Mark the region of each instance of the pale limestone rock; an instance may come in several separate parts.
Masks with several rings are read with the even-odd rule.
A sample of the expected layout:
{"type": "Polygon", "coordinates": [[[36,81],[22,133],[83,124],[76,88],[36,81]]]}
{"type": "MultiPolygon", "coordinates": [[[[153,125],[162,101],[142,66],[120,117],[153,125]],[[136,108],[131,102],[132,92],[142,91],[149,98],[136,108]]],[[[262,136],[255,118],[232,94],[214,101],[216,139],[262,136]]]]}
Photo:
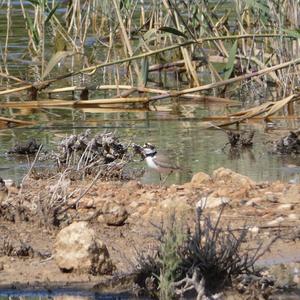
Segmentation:
{"type": "Polygon", "coordinates": [[[193,187],[197,187],[210,182],[211,181],[211,177],[207,174],[203,172],[199,172],[195,174],[194,174],[192,178],[191,183],[193,187]]]}
{"type": "Polygon", "coordinates": [[[265,192],[265,199],[270,202],[277,203],[278,201],[278,197],[273,193],[269,191],[267,192],[265,192]]]}
{"type": "Polygon", "coordinates": [[[212,178],[214,182],[218,182],[221,181],[228,185],[233,185],[237,187],[238,188],[243,188],[247,190],[249,190],[255,187],[256,183],[248,177],[237,173],[229,169],[228,169],[221,167],[213,172],[212,178]]]}
{"type": "Polygon", "coordinates": [[[245,206],[249,206],[254,207],[258,206],[257,202],[252,199],[248,201],[245,203],[245,206]]]}
{"type": "Polygon", "coordinates": [[[283,217],[279,217],[273,220],[268,222],[267,225],[270,226],[274,226],[278,225],[284,221],[284,218],[283,217]]]}
{"type": "Polygon", "coordinates": [[[187,198],[171,197],[164,200],[160,203],[160,208],[165,211],[183,212],[186,211],[191,210],[191,206],[188,204],[187,200],[188,200],[187,198]]]}
{"type": "Polygon", "coordinates": [[[297,185],[293,185],[288,189],[286,193],[283,194],[280,198],[279,202],[284,203],[299,203],[300,201],[300,186],[299,184],[297,185]]]}
{"type": "Polygon", "coordinates": [[[259,227],[255,226],[251,227],[250,226],[249,230],[251,233],[255,233],[255,234],[259,232],[259,227]]]}
{"type": "Polygon", "coordinates": [[[102,210],[104,221],[107,225],[116,226],[120,226],[124,225],[124,224],[127,219],[129,215],[126,209],[122,206],[116,203],[111,201],[107,201],[104,205],[102,209],[102,210]]]}
{"type": "Polygon", "coordinates": [[[288,219],[292,221],[295,221],[300,219],[300,215],[298,214],[292,213],[288,215],[288,219]]]}
{"type": "Polygon", "coordinates": [[[200,200],[197,202],[196,207],[203,207],[204,203],[205,204],[205,208],[214,208],[220,206],[220,205],[229,203],[231,200],[230,198],[226,197],[214,197],[210,195],[211,196],[205,197],[204,197],[200,200]]]}
{"type": "Polygon", "coordinates": [[[60,231],[57,236],[54,245],[54,253],[55,260],[58,266],[62,271],[69,272],[75,271],[82,273],[89,273],[94,275],[101,274],[111,274],[113,270],[113,265],[109,257],[108,251],[105,245],[101,240],[97,239],[96,235],[93,229],[89,228],[87,222],[75,222],[60,231]]]}
{"type": "Polygon", "coordinates": [[[285,204],[282,204],[277,207],[278,210],[293,210],[294,209],[294,205],[292,204],[287,204],[289,203],[285,204]]]}
{"type": "Polygon", "coordinates": [[[139,207],[144,205],[144,202],[142,201],[132,201],[129,205],[130,208],[133,209],[137,209],[139,207]]]}
{"type": "Polygon", "coordinates": [[[81,200],[78,205],[79,208],[83,208],[88,209],[97,207],[95,205],[95,203],[94,198],[89,198],[85,199],[86,198],[82,199],[81,200]]]}

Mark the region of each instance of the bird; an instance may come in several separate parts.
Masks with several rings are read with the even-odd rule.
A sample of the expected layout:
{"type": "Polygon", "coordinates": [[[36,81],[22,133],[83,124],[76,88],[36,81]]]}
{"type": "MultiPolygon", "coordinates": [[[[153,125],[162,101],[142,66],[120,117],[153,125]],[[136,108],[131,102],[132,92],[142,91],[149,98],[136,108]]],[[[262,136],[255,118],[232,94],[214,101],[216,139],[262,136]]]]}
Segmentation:
{"type": "Polygon", "coordinates": [[[149,168],[153,169],[154,170],[159,173],[161,184],[163,185],[164,183],[171,173],[172,173],[181,169],[177,166],[178,165],[172,163],[167,156],[157,152],[157,150],[155,146],[149,143],[145,143],[141,150],[143,156],[149,168]],[[161,176],[162,173],[166,173],[168,175],[164,178],[163,182],[161,176]]]}

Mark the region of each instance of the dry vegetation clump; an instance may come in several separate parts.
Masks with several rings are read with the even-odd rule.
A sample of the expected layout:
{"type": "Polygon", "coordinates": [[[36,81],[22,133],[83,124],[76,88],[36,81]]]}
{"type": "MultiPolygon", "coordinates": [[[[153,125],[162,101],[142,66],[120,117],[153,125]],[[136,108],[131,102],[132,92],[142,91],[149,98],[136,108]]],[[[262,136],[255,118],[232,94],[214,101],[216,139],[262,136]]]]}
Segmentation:
{"type": "Polygon", "coordinates": [[[291,131],[288,135],[281,138],[277,141],[274,144],[274,151],[275,153],[286,154],[300,154],[300,146],[299,131],[295,132],[291,131]]]}
{"type": "Polygon", "coordinates": [[[23,144],[17,144],[10,149],[7,153],[7,154],[12,155],[32,155],[37,153],[41,145],[37,143],[37,142],[34,138],[30,138],[27,143],[23,144]]]}
{"type": "Polygon", "coordinates": [[[160,227],[159,246],[155,255],[139,255],[135,282],[140,288],[139,292],[146,292],[150,295],[160,299],[176,299],[188,295],[196,295],[197,299],[208,299],[203,297],[213,297],[218,298],[220,293],[224,291],[228,287],[239,285],[245,287],[245,278],[252,278],[252,281],[256,283],[263,280],[260,271],[255,268],[256,261],[268,250],[274,239],[264,248],[262,242],[257,246],[250,248],[245,248],[244,244],[248,231],[246,225],[238,232],[232,230],[229,226],[225,229],[220,226],[220,222],[223,210],[223,207],[219,214],[217,221],[213,222],[210,216],[204,216],[202,209],[198,208],[197,211],[195,231],[193,233],[188,230],[183,230],[183,226],[178,225],[174,215],[168,228],[160,227]]]}
{"type": "MultiPolygon", "coordinates": [[[[14,198],[10,197],[0,205],[0,217],[13,222],[34,220],[47,227],[56,226],[67,224],[73,220],[72,211],[76,210],[80,201],[98,180],[126,180],[135,179],[141,176],[144,170],[136,169],[130,165],[136,153],[134,147],[131,147],[131,143],[123,143],[112,132],[104,133],[99,133],[93,136],[90,130],[77,135],[71,135],[61,140],[56,151],[41,153],[42,146],[40,146],[27,175],[23,178],[20,189],[14,198]],[[40,168],[36,162],[39,160],[51,167],[48,168],[40,168]],[[76,184],[72,183],[76,180],[76,184]]],[[[26,145],[32,145],[31,141],[24,146],[17,145],[14,149],[22,148],[24,150],[26,145]]],[[[26,151],[22,154],[28,155],[29,151],[26,151]]],[[[20,151],[14,154],[21,155],[20,151]]]]}
{"type": "Polygon", "coordinates": [[[138,170],[128,165],[133,161],[133,158],[136,153],[135,148],[131,147],[131,143],[121,142],[117,136],[111,132],[92,134],[90,130],[78,134],[73,134],[62,139],[58,144],[57,149],[50,152],[46,150],[41,151],[43,145],[38,144],[35,139],[30,139],[26,144],[18,144],[13,147],[7,152],[10,156],[15,155],[19,156],[24,155],[30,155],[37,154],[35,160],[31,167],[29,174],[33,179],[42,179],[51,178],[59,174],[74,180],[81,180],[95,177],[107,180],[128,180],[135,179],[141,176],[144,170],[138,170]],[[47,164],[48,168],[38,166],[37,161],[41,161],[47,164]]]}
{"type": "Polygon", "coordinates": [[[141,175],[141,173],[136,170],[128,168],[128,163],[132,162],[134,154],[134,151],[130,151],[130,143],[128,144],[120,142],[119,138],[110,132],[106,133],[99,133],[93,136],[91,134],[90,130],[88,130],[78,135],[70,135],[61,141],[58,147],[58,152],[53,155],[57,163],[58,171],[73,170],[70,174],[71,179],[80,179],[86,176],[98,176],[99,178],[108,179],[129,180],[141,175]]]}
{"type": "Polygon", "coordinates": [[[6,235],[2,235],[0,239],[0,257],[3,256],[7,256],[14,257],[12,256],[21,257],[33,257],[34,255],[34,251],[32,247],[27,243],[21,240],[17,241],[14,241],[6,235]]]}

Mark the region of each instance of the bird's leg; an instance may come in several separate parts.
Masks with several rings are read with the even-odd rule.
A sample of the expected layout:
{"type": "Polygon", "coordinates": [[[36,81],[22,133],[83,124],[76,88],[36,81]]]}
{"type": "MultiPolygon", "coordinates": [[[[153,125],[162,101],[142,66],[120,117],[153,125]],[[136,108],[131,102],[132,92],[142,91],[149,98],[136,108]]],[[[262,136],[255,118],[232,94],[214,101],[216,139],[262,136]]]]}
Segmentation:
{"type": "Polygon", "coordinates": [[[166,176],[161,183],[161,185],[162,187],[165,183],[167,179],[173,172],[174,171],[170,171],[166,176]]]}
{"type": "Polygon", "coordinates": [[[159,172],[160,185],[161,188],[162,186],[162,178],[160,173],[159,172]]]}

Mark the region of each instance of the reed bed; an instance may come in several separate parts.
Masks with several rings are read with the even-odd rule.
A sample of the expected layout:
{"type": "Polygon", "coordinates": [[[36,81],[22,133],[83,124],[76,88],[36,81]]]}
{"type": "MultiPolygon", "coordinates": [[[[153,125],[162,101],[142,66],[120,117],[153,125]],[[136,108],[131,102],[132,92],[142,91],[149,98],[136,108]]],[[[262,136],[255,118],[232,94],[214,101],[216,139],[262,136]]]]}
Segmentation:
{"type": "MultiPolygon", "coordinates": [[[[294,96],[299,85],[299,34],[297,30],[300,24],[297,0],[286,0],[280,5],[272,0],[252,1],[233,0],[214,3],[202,0],[182,1],[168,0],[86,1],[62,1],[29,0],[30,4],[20,0],[19,5],[26,30],[28,46],[22,55],[33,62],[26,74],[16,74],[11,70],[8,60],[9,30],[12,26],[11,17],[18,5],[9,1],[0,8],[7,11],[5,50],[2,54],[0,74],[2,85],[0,96],[8,99],[11,94],[22,93],[20,107],[39,107],[43,101],[43,107],[70,106],[122,105],[131,107],[147,105],[170,98],[184,98],[196,100],[222,99],[239,100],[244,103],[265,102],[271,98],[275,100],[294,96]],[[66,93],[71,93],[77,97],[73,103],[64,99],[66,93]],[[101,90],[109,91],[109,97],[102,98],[101,90]],[[55,97],[44,102],[45,93],[55,97]],[[273,87],[269,95],[267,90],[271,83],[273,87]],[[89,45],[88,38],[93,38],[93,44],[89,45]]],[[[2,103],[1,107],[17,107],[17,103],[2,103]]]]}

